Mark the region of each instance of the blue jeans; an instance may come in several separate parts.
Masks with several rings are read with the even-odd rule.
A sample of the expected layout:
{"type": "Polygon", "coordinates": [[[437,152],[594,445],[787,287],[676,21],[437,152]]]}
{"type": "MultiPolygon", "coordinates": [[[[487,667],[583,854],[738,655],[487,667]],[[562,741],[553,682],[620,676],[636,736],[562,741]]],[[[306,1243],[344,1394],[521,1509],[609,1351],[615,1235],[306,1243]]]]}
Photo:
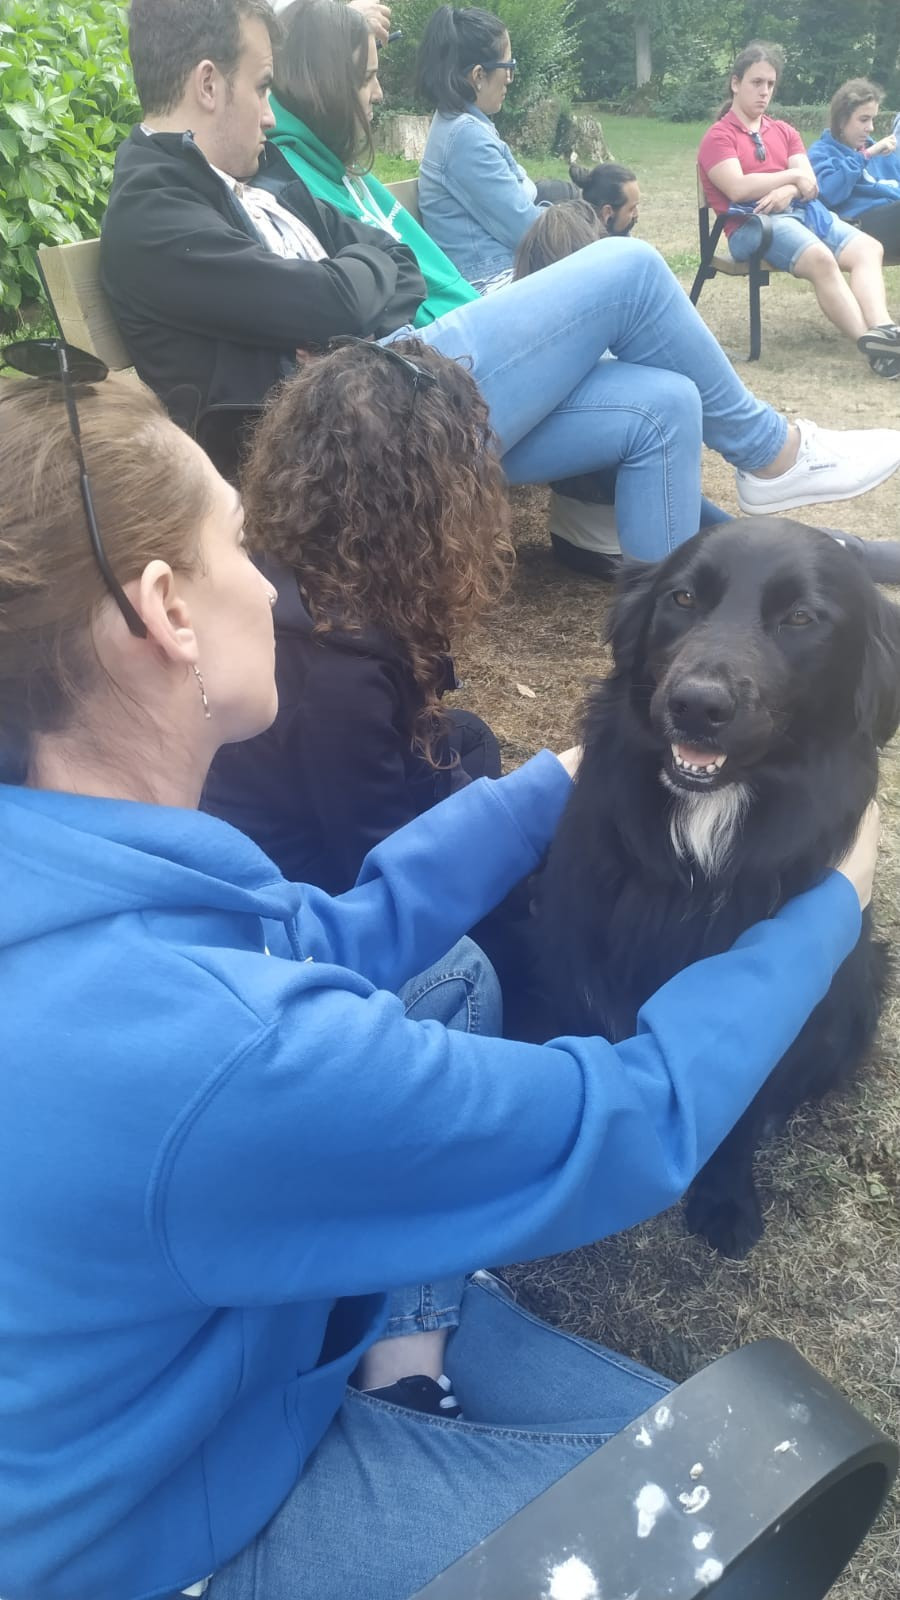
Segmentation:
{"type": "Polygon", "coordinates": [[[659,254],[643,241],[604,239],[535,274],[450,313],[414,335],[452,358],[467,360],[488,404],[510,482],[544,482],[616,466],[616,517],[623,549],[642,560],[659,559],[694,533],[700,524],[700,439],[738,468],[752,472],[772,462],[788,438],[786,419],[749,393],[659,254]],[[607,348],[620,359],[600,361],[607,348]]]}
{"type": "MultiPolygon", "coordinates": [[[[766,248],[766,259],[772,266],[791,273],[801,255],[813,244],[821,241],[837,260],[846,245],[860,236],[858,230],[835,215],[823,237],[816,233],[799,217],[788,214],[775,214],[768,217],[772,230],[771,244],[766,248]]],[[[759,218],[751,216],[730,236],[728,242],[731,255],[737,261],[747,261],[760,247],[762,226],[759,218]]]]}
{"type": "MultiPolygon", "coordinates": [[[[474,941],[464,936],[444,958],[398,990],[408,1018],[421,1022],[435,1021],[448,1028],[494,1037],[502,1032],[502,998],[499,982],[490,962],[474,941]]],[[[459,1320],[459,1310],[465,1279],[462,1275],[395,1291],[391,1296],[389,1319],[384,1336],[391,1337],[455,1327],[459,1320]]]]}
{"type": "Polygon", "coordinates": [[[619,1355],[550,1327],[508,1300],[494,1284],[468,1281],[459,1325],[448,1346],[447,1371],[463,1410],[463,1421],[421,1415],[348,1388],[341,1408],[283,1506],[257,1539],[212,1579],[209,1600],[404,1600],[662,1397],[671,1387],[665,1380],[619,1355]]]}

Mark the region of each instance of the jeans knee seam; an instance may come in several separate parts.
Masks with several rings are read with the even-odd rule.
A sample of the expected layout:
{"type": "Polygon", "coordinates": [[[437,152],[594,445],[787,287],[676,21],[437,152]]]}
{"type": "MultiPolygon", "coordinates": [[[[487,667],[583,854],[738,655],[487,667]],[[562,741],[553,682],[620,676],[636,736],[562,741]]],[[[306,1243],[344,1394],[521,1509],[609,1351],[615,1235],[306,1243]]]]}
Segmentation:
{"type": "MultiPolygon", "coordinates": [[[[493,1295],[513,1312],[545,1331],[549,1328],[553,1335],[566,1341],[619,1371],[633,1375],[631,1365],[619,1358],[615,1352],[599,1347],[590,1341],[565,1329],[547,1323],[516,1301],[508,1300],[489,1287],[482,1285],[474,1285],[478,1292],[493,1295]]],[[[642,1378],[657,1387],[662,1397],[671,1392],[671,1384],[650,1369],[642,1369],[642,1378]]]]}

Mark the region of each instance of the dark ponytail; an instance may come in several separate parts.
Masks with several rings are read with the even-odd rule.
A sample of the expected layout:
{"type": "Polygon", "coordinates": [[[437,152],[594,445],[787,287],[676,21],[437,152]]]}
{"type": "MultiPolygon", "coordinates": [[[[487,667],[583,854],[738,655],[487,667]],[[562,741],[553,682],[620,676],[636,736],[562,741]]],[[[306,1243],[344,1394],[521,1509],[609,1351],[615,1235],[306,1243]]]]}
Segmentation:
{"type": "Polygon", "coordinates": [[[570,177],[587,202],[599,213],[604,205],[610,205],[617,211],[625,202],[624,184],[637,181],[635,172],[620,163],[606,162],[589,169],[572,162],[569,168],[570,177]]]}
{"type": "Polygon", "coordinates": [[[781,78],[785,62],[784,53],[779,45],[763,40],[753,40],[738,55],[729,72],[726,85],[727,98],[720,107],[715,120],[719,120],[732,109],[733,99],[731,84],[734,78],[741,80],[750,66],[762,62],[766,62],[775,68],[777,78],[781,78]]]}
{"type": "Polygon", "coordinates": [[[421,96],[440,112],[451,115],[464,113],[475,100],[475,92],[467,76],[473,67],[496,59],[498,48],[507,32],[506,26],[500,18],[480,8],[457,8],[446,4],[439,7],[430,17],[419,49],[417,66],[418,86],[421,96]]]}

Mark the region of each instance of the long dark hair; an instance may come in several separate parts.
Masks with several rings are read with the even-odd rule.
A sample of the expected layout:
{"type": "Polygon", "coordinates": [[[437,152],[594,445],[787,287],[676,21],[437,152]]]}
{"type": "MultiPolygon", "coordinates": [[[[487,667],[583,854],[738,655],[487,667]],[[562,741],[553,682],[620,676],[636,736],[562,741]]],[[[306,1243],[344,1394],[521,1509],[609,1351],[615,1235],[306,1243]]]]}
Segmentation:
{"type": "Polygon", "coordinates": [[[444,3],[430,16],[419,49],[417,67],[419,91],[428,103],[444,114],[458,114],[466,111],[477,97],[467,75],[474,66],[487,63],[496,58],[498,48],[507,32],[506,24],[496,15],[476,7],[458,8],[444,3]]]}
{"type": "Polygon", "coordinates": [[[737,56],[728,74],[726,85],[727,98],[719,108],[716,120],[720,120],[732,108],[733,94],[731,87],[732,80],[736,78],[740,81],[751,66],[763,61],[774,67],[778,78],[782,75],[785,62],[784,53],[779,45],[764,40],[753,40],[737,56]]]}
{"type": "Polygon", "coordinates": [[[413,388],[413,376],[375,344],[360,341],[301,362],[296,373],[274,394],[254,434],[241,485],[251,547],[276,556],[293,570],[317,632],[380,627],[407,660],[421,695],[421,707],[409,732],[414,745],[434,764],[442,723],[439,702],[449,648],[477,614],[503,594],[514,562],[505,479],[493,445],[486,403],[465,366],[414,340],[403,338],[390,346],[439,380],[413,388]]]}
{"type": "Polygon", "coordinates": [[[370,127],[358,97],[367,69],[370,33],[362,14],[337,0],[295,0],[279,17],[283,38],[274,60],[274,94],[283,107],[310,129],[344,166],[360,173],[372,167],[374,151],[370,127]]]}

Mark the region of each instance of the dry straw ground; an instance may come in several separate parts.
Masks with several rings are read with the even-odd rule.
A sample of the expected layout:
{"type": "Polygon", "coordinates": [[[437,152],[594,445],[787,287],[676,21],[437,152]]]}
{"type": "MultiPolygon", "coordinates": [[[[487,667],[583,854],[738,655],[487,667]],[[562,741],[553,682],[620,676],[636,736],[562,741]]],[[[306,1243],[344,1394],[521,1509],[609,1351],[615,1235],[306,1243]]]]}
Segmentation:
{"type": "MultiPolygon", "coordinates": [[[[678,1209],[636,1231],[571,1255],[521,1268],[518,1284],[550,1319],[630,1353],[678,1378],[722,1351],[766,1334],[786,1337],[896,1438],[900,1436],[900,983],[896,975],[875,1050],[856,1089],[798,1117],[758,1163],[768,1222],[764,1240],[744,1263],[722,1261],[685,1232],[678,1209]]],[[[459,652],[463,702],[487,717],[499,734],[507,767],[517,765],[544,744],[559,748],[570,742],[574,707],[588,677],[604,670],[603,627],[609,591],[601,584],[567,575],[551,561],[545,530],[545,492],[518,491],[515,502],[519,565],[510,598],[459,652]],[[523,698],[515,685],[529,685],[536,698],[523,698]]],[[[738,371],[756,392],[791,415],[805,415],[834,426],[900,425],[900,385],[875,380],[851,346],[823,321],[807,288],[778,275],[764,293],[763,359],[738,371]]],[[[661,249],[686,284],[697,243],[692,131],[614,120],[606,128],[617,158],[638,166],[644,198],[639,232],[661,249]]],[[[897,1600],[900,1595],[900,1496],[896,1498],[833,1593],[842,1600],[897,1600]]],[[[883,759],[881,794],[883,838],[875,906],[879,928],[897,947],[900,875],[900,749],[883,759]]],[[[820,509],[813,518],[871,537],[900,536],[900,474],[861,500],[820,509]]],[[[747,349],[746,285],[720,278],[705,287],[700,309],[727,350],[747,349]]],[[[703,470],[706,494],[736,513],[732,471],[710,455],[703,470]]],[[[888,273],[892,311],[900,319],[900,267],[888,273]]]]}

